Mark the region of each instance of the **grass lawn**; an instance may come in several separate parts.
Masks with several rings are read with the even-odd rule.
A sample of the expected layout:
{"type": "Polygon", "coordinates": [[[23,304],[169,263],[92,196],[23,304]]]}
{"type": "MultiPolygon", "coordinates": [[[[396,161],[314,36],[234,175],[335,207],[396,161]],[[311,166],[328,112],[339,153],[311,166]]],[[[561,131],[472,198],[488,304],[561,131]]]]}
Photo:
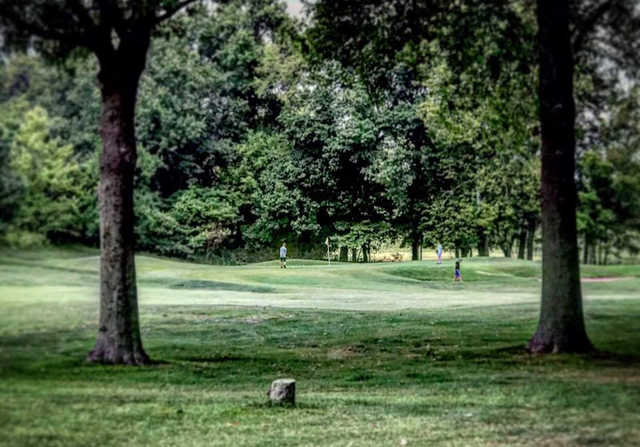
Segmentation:
{"type": "Polygon", "coordinates": [[[522,348],[538,324],[540,263],[492,258],[463,261],[464,284],[452,283],[453,261],[437,266],[433,261],[362,265],[291,261],[286,271],[273,262],[237,267],[207,266],[145,256],[137,257],[142,331],[146,350],[157,364],[141,368],[88,365],[84,359],[96,339],[98,314],[98,258],[95,250],[75,248],[32,251],[0,251],[0,445],[15,446],[163,445],[180,446],[244,445],[251,446],[549,445],[640,445],[640,266],[584,267],[582,276],[618,278],[614,281],[583,283],[585,315],[589,336],[602,353],[591,356],[557,355],[540,357],[527,355],[522,348]],[[266,392],[272,379],[293,376],[297,381],[297,407],[283,408],[267,406],[266,392]]]}

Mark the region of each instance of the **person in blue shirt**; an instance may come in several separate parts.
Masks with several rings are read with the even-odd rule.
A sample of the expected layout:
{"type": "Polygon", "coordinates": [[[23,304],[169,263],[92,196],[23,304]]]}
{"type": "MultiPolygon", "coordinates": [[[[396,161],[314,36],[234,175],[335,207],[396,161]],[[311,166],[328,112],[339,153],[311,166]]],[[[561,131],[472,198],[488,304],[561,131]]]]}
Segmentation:
{"type": "Polygon", "coordinates": [[[441,258],[442,258],[443,248],[441,244],[438,244],[437,247],[436,251],[437,253],[437,259],[438,259],[437,263],[440,264],[442,263],[441,258]]]}
{"type": "Polygon", "coordinates": [[[454,282],[457,281],[462,282],[462,277],[460,267],[460,262],[458,261],[457,260],[455,264],[454,275],[454,282]]]}
{"type": "Polygon", "coordinates": [[[287,268],[286,265],[286,257],[287,253],[286,242],[283,241],[282,245],[280,248],[280,258],[281,268],[287,268]]]}

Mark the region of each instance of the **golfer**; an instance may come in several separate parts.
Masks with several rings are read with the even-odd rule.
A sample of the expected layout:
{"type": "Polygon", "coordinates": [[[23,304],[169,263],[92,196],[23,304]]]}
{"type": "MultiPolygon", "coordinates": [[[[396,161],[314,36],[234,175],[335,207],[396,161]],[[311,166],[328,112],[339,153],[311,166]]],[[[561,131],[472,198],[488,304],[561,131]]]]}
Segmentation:
{"type": "Polygon", "coordinates": [[[460,262],[458,261],[457,260],[455,264],[454,275],[454,282],[457,281],[462,282],[462,277],[460,267],[460,262]]]}
{"type": "Polygon", "coordinates": [[[281,268],[287,268],[286,265],[286,257],[287,253],[286,242],[283,242],[281,247],[280,248],[280,253],[279,251],[280,257],[281,268]]]}

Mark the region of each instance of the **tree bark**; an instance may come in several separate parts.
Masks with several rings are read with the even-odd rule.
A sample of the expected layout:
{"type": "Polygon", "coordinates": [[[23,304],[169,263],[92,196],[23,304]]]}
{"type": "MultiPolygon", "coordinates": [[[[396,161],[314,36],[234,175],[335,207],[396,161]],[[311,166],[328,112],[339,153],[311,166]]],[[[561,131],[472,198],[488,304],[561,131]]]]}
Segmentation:
{"type": "Polygon", "coordinates": [[[87,355],[90,362],[121,364],[146,364],[150,361],[142,346],[139,321],[134,250],[134,224],[133,187],[136,162],[135,111],[138,83],[144,67],[149,37],[138,36],[131,49],[138,51],[126,52],[126,43],[122,43],[117,53],[100,57],[100,71],[98,77],[100,83],[102,103],[102,116],[100,125],[103,147],[100,162],[99,198],[101,251],[100,266],[100,311],[99,330],[95,348],[87,355]]]}
{"type": "Polygon", "coordinates": [[[348,247],[344,246],[343,245],[340,249],[339,258],[340,262],[348,262],[348,247]]]}
{"type": "Polygon", "coordinates": [[[485,234],[486,233],[483,232],[479,233],[478,252],[478,256],[484,257],[489,256],[488,239],[485,234]]]}
{"type": "Polygon", "coordinates": [[[357,262],[358,256],[358,250],[357,248],[353,248],[351,249],[352,253],[352,262],[355,263],[357,262]]]}
{"type": "Polygon", "coordinates": [[[527,227],[526,229],[524,222],[523,224],[520,231],[518,245],[518,259],[520,259],[524,260],[525,258],[526,243],[527,237],[527,227]]]}
{"type": "Polygon", "coordinates": [[[533,260],[534,254],[534,247],[535,235],[537,224],[537,218],[529,218],[527,224],[527,260],[533,260]]]}
{"type": "Polygon", "coordinates": [[[420,233],[416,232],[412,234],[412,259],[413,261],[422,260],[421,245],[422,247],[422,236],[420,233]]]}
{"type": "Polygon", "coordinates": [[[363,262],[368,264],[369,260],[367,246],[367,244],[363,244],[361,248],[362,250],[363,258],[363,262]]]}
{"type": "Polygon", "coordinates": [[[583,255],[583,264],[588,264],[589,258],[589,239],[587,235],[586,234],[584,238],[583,255]]]}
{"type": "Polygon", "coordinates": [[[511,258],[512,254],[513,240],[506,242],[503,243],[502,247],[501,247],[505,258],[511,258]]]}
{"type": "Polygon", "coordinates": [[[574,177],[575,169],[575,106],[573,96],[573,57],[570,44],[569,19],[569,6],[567,0],[538,0],[539,58],[539,91],[542,146],[542,168],[541,181],[542,203],[543,252],[541,308],[538,328],[528,345],[529,350],[536,353],[583,352],[594,349],[586,334],[583,315],[579,269],[576,218],[577,197],[574,177]]]}

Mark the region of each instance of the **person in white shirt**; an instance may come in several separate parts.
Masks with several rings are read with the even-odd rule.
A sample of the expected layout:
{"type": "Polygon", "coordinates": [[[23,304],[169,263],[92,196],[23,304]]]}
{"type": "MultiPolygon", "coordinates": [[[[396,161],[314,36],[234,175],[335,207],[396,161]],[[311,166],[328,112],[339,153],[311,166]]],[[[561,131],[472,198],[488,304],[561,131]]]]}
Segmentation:
{"type": "Polygon", "coordinates": [[[281,247],[280,248],[280,258],[281,268],[287,268],[286,265],[286,259],[287,251],[286,244],[287,243],[283,242],[281,247]]]}

